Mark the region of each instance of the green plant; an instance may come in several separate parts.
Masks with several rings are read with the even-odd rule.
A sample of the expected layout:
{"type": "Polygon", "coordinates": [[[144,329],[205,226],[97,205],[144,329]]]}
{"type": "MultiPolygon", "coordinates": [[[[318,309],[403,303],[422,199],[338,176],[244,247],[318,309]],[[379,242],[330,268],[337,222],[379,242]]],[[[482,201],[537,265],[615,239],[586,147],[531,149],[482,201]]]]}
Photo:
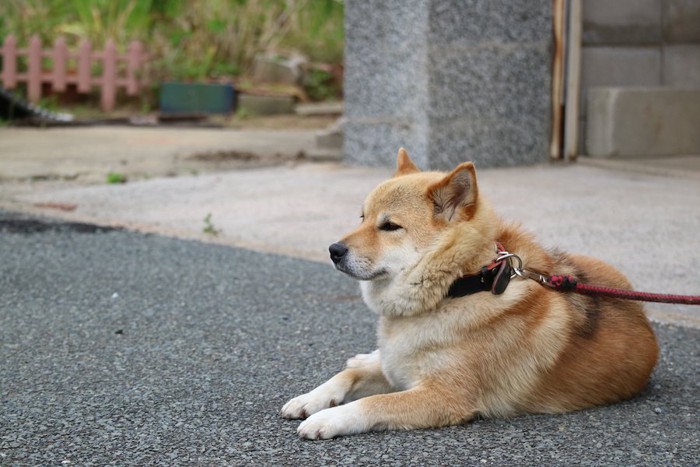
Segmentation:
{"type": "Polygon", "coordinates": [[[138,38],[145,38],[151,27],[154,6],[152,0],[4,0],[0,4],[0,37],[12,32],[22,41],[34,34],[38,34],[44,42],[51,42],[60,35],[67,37],[70,43],[80,39],[89,39],[97,46],[102,46],[107,39],[114,39],[117,43],[138,38]]]}
{"type": "Polygon", "coordinates": [[[152,6],[151,0],[72,0],[73,12],[71,16],[72,21],[65,22],[56,29],[58,33],[78,38],[87,38],[96,44],[103,44],[109,39],[113,39],[119,44],[125,44],[130,40],[137,39],[145,37],[151,22],[150,14],[152,6]]]}
{"type": "Polygon", "coordinates": [[[337,85],[333,82],[333,78],[332,74],[326,71],[317,69],[311,69],[307,74],[304,84],[305,91],[311,99],[317,101],[335,98],[338,96],[339,92],[337,85]]]}
{"type": "Polygon", "coordinates": [[[235,115],[237,119],[242,120],[244,120],[251,117],[252,115],[250,111],[246,108],[241,106],[239,106],[236,111],[235,115]]]}
{"type": "Polygon", "coordinates": [[[126,183],[127,179],[127,177],[125,174],[117,172],[109,172],[107,175],[106,180],[108,184],[119,184],[126,183]]]}
{"type": "MultiPolygon", "coordinates": [[[[307,55],[312,62],[342,63],[344,35],[344,0],[0,0],[0,41],[9,33],[15,34],[20,45],[26,44],[32,34],[38,34],[46,47],[60,36],[66,37],[69,47],[75,48],[80,40],[87,38],[98,51],[108,39],[114,39],[117,46],[123,50],[132,39],[142,40],[150,57],[148,64],[150,81],[154,83],[170,80],[230,79],[249,74],[255,54],[262,51],[281,51],[297,50],[307,55]]],[[[27,66],[20,64],[21,70],[27,66]]]]}
{"type": "Polygon", "coordinates": [[[42,97],[40,100],[39,104],[40,106],[53,111],[58,111],[59,107],[58,102],[58,98],[55,94],[50,96],[42,97]]]}
{"type": "Polygon", "coordinates": [[[267,50],[281,50],[296,49],[309,56],[312,61],[342,63],[344,38],[344,2],[340,0],[164,0],[158,2],[154,0],[152,4],[153,15],[158,18],[149,37],[149,49],[154,52],[156,72],[171,79],[197,79],[244,74],[248,72],[256,53],[267,50]]]}
{"type": "Polygon", "coordinates": [[[202,232],[208,235],[217,236],[221,231],[215,227],[212,221],[212,215],[213,214],[209,213],[205,216],[204,220],[204,224],[205,224],[202,232]]]}

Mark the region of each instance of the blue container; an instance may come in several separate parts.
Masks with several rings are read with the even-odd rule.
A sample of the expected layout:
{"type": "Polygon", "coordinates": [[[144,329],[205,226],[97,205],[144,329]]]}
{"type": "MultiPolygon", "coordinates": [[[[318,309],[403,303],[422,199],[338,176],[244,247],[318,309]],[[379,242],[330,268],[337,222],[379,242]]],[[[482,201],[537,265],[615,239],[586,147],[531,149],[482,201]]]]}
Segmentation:
{"type": "Polygon", "coordinates": [[[235,110],[236,98],[236,92],[232,84],[183,83],[177,82],[166,82],[161,85],[159,99],[161,112],[170,114],[187,113],[230,114],[235,110]]]}

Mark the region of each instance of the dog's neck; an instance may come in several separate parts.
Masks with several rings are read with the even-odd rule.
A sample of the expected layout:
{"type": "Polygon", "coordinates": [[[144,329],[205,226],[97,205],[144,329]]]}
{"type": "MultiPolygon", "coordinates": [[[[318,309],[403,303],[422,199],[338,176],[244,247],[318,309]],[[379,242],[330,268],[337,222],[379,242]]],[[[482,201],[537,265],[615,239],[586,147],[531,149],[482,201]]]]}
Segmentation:
{"type": "Polygon", "coordinates": [[[466,275],[478,273],[482,266],[491,262],[496,254],[494,249],[496,229],[495,224],[485,232],[476,232],[472,223],[465,222],[453,228],[411,268],[388,277],[383,277],[373,281],[363,281],[360,285],[364,301],[370,309],[382,316],[411,316],[435,310],[441,302],[447,298],[447,292],[456,278],[466,275]]]}

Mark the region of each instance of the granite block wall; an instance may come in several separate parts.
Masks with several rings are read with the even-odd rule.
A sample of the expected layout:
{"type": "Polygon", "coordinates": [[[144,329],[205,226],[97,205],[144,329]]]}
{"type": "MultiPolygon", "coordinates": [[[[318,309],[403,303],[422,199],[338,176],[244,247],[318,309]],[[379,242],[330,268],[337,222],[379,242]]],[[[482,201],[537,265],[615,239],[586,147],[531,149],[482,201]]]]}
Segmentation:
{"type": "Polygon", "coordinates": [[[428,14],[427,3],[423,0],[348,0],[346,4],[345,22],[346,34],[344,91],[345,97],[344,160],[354,164],[376,166],[391,166],[394,162],[398,148],[402,146],[407,148],[416,162],[423,166],[428,166],[427,117],[425,110],[428,101],[427,38],[428,14]]]}
{"type": "Polygon", "coordinates": [[[345,146],[344,159],[355,164],[392,166],[399,146],[406,147],[418,165],[426,169],[448,169],[465,160],[473,160],[481,167],[529,164],[546,160],[550,127],[551,29],[551,2],[547,0],[346,0],[345,146]]]}

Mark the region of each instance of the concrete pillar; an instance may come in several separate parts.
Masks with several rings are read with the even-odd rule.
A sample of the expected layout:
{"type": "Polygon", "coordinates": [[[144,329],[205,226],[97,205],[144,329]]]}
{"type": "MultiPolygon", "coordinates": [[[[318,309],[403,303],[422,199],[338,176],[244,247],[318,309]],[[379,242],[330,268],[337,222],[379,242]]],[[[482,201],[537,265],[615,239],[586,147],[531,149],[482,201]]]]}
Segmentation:
{"type": "Polygon", "coordinates": [[[346,0],[345,135],[344,160],[352,164],[392,166],[399,146],[406,147],[417,164],[426,169],[448,169],[465,160],[474,160],[479,167],[521,165],[546,160],[550,130],[551,33],[551,0],[346,0]]]}

